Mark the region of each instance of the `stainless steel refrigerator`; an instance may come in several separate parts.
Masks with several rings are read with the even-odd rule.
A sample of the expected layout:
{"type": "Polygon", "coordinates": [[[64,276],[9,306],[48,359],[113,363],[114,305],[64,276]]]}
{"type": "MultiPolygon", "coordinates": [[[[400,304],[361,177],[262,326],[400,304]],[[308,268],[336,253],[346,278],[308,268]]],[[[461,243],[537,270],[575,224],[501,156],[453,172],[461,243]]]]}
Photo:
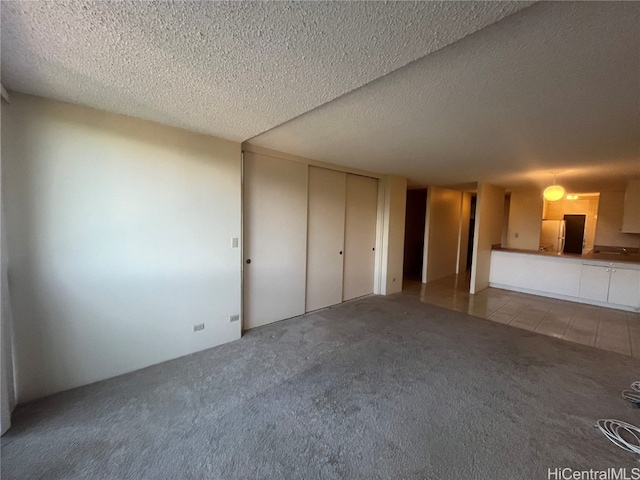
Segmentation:
{"type": "Polygon", "coordinates": [[[546,251],[561,253],[563,252],[565,240],[565,220],[542,220],[540,240],[540,249],[546,251]]]}

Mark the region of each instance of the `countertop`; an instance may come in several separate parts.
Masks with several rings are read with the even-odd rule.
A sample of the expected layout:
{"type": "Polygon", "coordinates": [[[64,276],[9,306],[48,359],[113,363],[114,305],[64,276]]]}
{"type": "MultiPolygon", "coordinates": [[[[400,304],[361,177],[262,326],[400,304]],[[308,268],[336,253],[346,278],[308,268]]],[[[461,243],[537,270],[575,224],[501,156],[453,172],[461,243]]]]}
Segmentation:
{"type": "Polygon", "coordinates": [[[548,256],[562,258],[570,258],[586,260],[593,260],[620,263],[629,263],[640,264],[640,253],[632,253],[625,255],[621,254],[599,253],[591,253],[582,255],[578,254],[561,253],[533,250],[526,250],[509,248],[497,247],[494,246],[492,249],[498,251],[526,254],[548,256]]]}

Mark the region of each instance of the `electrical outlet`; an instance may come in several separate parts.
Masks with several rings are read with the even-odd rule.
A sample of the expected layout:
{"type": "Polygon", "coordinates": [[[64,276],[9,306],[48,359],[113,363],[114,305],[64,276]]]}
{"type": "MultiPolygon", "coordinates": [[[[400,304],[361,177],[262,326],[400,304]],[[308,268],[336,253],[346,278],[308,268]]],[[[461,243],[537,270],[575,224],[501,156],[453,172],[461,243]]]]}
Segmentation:
{"type": "Polygon", "coordinates": [[[233,237],[232,240],[232,248],[238,248],[239,243],[238,238],[239,237],[233,237]]]}
{"type": "Polygon", "coordinates": [[[239,315],[233,315],[229,317],[229,321],[232,322],[238,321],[239,319],[239,315]]]}
{"type": "Polygon", "coordinates": [[[194,324],[193,330],[194,332],[202,330],[205,328],[205,324],[203,323],[195,325],[194,324]]]}

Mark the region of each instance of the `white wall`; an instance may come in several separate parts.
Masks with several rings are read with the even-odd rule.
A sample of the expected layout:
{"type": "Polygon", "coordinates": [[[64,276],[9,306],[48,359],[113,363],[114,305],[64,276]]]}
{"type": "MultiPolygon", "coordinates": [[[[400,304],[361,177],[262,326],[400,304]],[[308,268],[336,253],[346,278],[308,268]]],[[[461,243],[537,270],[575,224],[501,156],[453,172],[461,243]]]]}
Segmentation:
{"type": "Polygon", "coordinates": [[[436,187],[428,187],[425,227],[424,258],[422,280],[424,284],[456,273],[458,258],[458,253],[460,229],[462,192],[454,190],[436,187]]]}
{"type": "Polygon", "coordinates": [[[604,191],[600,192],[600,196],[598,212],[598,217],[595,238],[595,245],[630,247],[640,247],[640,234],[621,233],[623,218],[625,191],[604,191]]]}
{"type": "Polygon", "coordinates": [[[9,253],[9,274],[14,324],[17,398],[19,402],[117,375],[240,338],[240,322],[229,323],[229,315],[240,314],[240,248],[231,248],[231,238],[240,236],[241,161],[239,144],[121,116],[24,95],[12,94],[11,105],[3,109],[2,136],[3,185],[9,253]],[[193,333],[194,324],[205,323],[205,330],[193,333]]]}
{"type": "Polygon", "coordinates": [[[386,295],[402,291],[404,243],[407,179],[402,177],[392,176],[386,176],[379,181],[379,191],[378,240],[377,245],[381,245],[380,259],[376,263],[376,281],[374,285],[374,293],[386,295]]]}
{"type": "Polygon", "coordinates": [[[473,261],[471,272],[470,293],[474,294],[488,287],[489,283],[492,245],[501,243],[505,189],[486,183],[479,183],[478,188],[475,223],[474,238],[473,261]]]}
{"type": "Polygon", "coordinates": [[[538,250],[540,243],[540,235],[543,206],[542,192],[537,189],[518,189],[512,191],[510,203],[506,248],[530,250],[538,250]]]}

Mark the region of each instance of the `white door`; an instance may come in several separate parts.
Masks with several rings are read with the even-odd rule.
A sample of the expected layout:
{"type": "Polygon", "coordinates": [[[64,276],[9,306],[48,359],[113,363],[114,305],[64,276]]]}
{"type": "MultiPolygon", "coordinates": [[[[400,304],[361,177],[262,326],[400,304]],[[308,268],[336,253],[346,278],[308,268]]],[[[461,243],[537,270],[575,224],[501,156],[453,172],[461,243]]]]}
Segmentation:
{"type": "Polygon", "coordinates": [[[610,268],[604,266],[586,265],[582,265],[579,296],[581,298],[599,301],[607,303],[609,288],[610,268]]]}
{"type": "Polygon", "coordinates": [[[342,295],[344,246],[346,173],[310,166],[309,170],[308,199],[308,232],[307,265],[306,312],[337,304],[342,302],[342,295]]]}
{"type": "Polygon", "coordinates": [[[346,184],[345,247],[343,293],[343,300],[347,300],[373,293],[374,282],[375,250],[377,214],[378,184],[377,179],[356,175],[348,174],[346,184]]]}
{"type": "Polygon", "coordinates": [[[611,272],[608,301],[610,303],[634,307],[640,307],[640,270],[624,269],[617,267],[612,267],[611,272]]]}
{"type": "Polygon", "coordinates": [[[306,243],[307,221],[307,165],[282,159],[246,152],[244,158],[243,254],[244,260],[243,328],[247,329],[303,314],[305,309],[306,243]]]}

